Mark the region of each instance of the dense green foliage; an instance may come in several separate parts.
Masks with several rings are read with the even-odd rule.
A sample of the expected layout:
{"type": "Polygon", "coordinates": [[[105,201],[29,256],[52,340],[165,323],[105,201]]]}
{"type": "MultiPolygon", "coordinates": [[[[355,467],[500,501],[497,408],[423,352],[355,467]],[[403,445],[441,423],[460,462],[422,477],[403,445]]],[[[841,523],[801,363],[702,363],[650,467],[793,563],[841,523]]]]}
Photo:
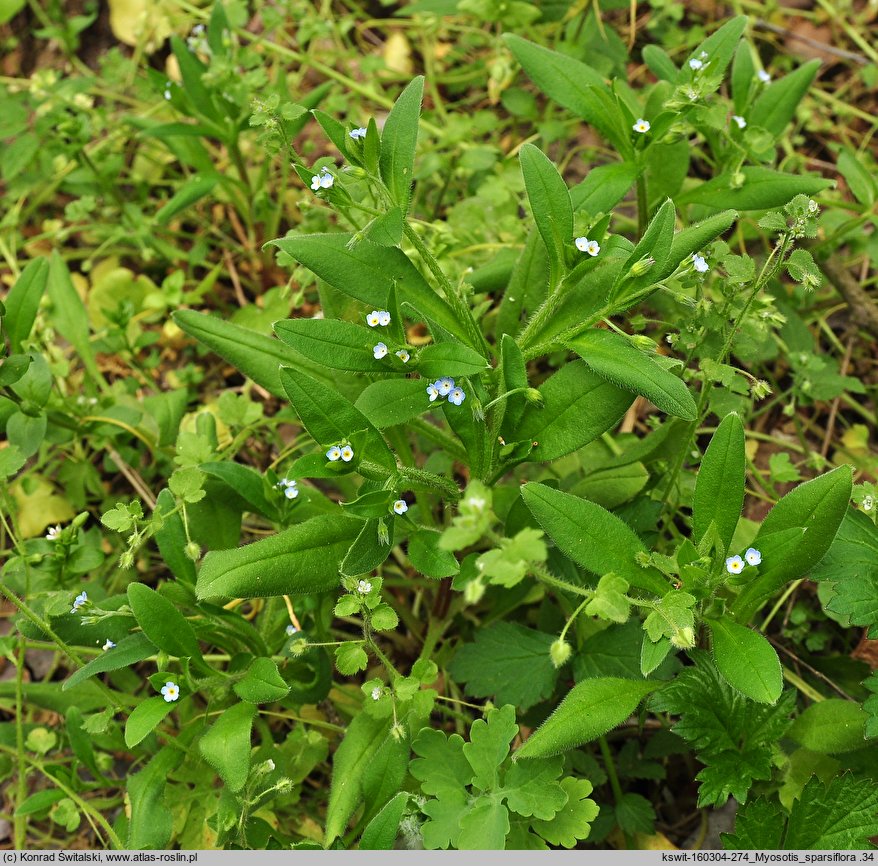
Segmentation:
{"type": "MultiPolygon", "coordinates": [[[[0,778],[15,845],[72,847],[71,840],[120,848],[453,848],[694,847],[731,797],[738,803],[735,827],[718,825],[725,848],[866,848],[878,832],[878,572],[874,347],[860,311],[837,304],[838,259],[874,253],[876,183],[866,157],[839,140],[828,163],[804,154],[820,61],[766,56],[746,16],[679,25],[680,9],[657,2],[629,22],[629,4],[422,0],[372,20],[354,0],[305,9],[239,1],[136,18],[140,3],[110,3],[115,38],[89,69],[79,55],[98,12],[68,18],[40,8],[40,29],[3,37],[25,59],[35,43],[64,55],[29,75],[1,78],[4,296],[0,372],[2,594],[10,627],[0,637],[0,778]]],[[[31,12],[13,0],[0,17],[24,27],[31,12]]]]}

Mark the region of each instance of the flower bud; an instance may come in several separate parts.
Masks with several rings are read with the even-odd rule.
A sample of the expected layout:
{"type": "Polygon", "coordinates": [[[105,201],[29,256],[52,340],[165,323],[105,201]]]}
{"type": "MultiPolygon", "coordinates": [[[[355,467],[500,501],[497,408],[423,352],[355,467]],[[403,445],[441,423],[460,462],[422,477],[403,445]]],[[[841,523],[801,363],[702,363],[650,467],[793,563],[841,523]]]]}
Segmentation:
{"type": "Polygon", "coordinates": [[[646,256],[635,262],[630,271],[631,276],[638,277],[648,272],[655,263],[656,260],[651,256],[646,256]]]}
{"type": "Polygon", "coordinates": [[[307,650],[309,645],[307,639],[301,638],[292,642],[289,647],[289,651],[291,655],[297,657],[303,655],[307,650]]]}
{"type": "Polygon", "coordinates": [[[198,561],[201,556],[201,547],[196,541],[189,541],[185,546],[185,553],[188,558],[194,562],[198,561]]]}
{"type": "Polygon", "coordinates": [[[559,668],[565,664],[569,659],[572,653],[572,649],[569,643],[562,638],[558,638],[550,645],[550,657],[555,668],[559,668]]]}
{"type": "Polygon", "coordinates": [[[477,578],[468,582],[464,588],[463,595],[465,603],[469,605],[478,603],[484,595],[486,588],[481,578],[477,578]]]}
{"type": "Polygon", "coordinates": [[[126,549],[120,556],[119,562],[120,568],[127,570],[133,566],[134,562],[134,555],[132,551],[126,549]]]}
{"type": "Polygon", "coordinates": [[[678,630],[671,636],[670,640],[672,645],[678,648],[684,649],[688,649],[695,646],[695,637],[693,627],[686,626],[678,630]]]}
{"type": "Polygon", "coordinates": [[[534,388],[528,388],[525,392],[525,397],[528,402],[537,406],[542,406],[544,402],[544,399],[540,391],[534,388]]]}

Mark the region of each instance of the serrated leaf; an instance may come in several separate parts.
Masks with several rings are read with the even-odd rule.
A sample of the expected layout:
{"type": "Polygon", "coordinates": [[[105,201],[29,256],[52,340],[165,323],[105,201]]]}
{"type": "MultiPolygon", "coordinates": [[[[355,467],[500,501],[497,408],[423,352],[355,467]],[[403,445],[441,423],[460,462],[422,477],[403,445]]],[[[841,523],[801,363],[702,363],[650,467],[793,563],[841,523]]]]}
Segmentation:
{"type": "Polygon", "coordinates": [[[516,759],[545,757],[569,750],[597,738],[623,722],[635,709],[645,696],[659,687],[660,683],[612,678],[586,679],[575,686],[551,715],[514,754],[516,759]]]}
{"type": "Polygon", "coordinates": [[[567,795],[558,779],[562,772],[563,759],[557,756],[552,758],[514,763],[505,774],[502,787],[497,791],[497,795],[505,797],[508,808],[519,815],[549,821],[567,803],[567,795]]]}
{"type": "Polygon", "coordinates": [[[499,708],[490,709],[484,719],[478,719],[473,722],[470,732],[470,742],[464,744],[462,748],[464,756],[473,770],[472,786],[480,790],[485,791],[497,788],[499,768],[509,754],[509,746],[512,740],[518,733],[518,726],[515,720],[515,708],[509,704],[499,708]]]}

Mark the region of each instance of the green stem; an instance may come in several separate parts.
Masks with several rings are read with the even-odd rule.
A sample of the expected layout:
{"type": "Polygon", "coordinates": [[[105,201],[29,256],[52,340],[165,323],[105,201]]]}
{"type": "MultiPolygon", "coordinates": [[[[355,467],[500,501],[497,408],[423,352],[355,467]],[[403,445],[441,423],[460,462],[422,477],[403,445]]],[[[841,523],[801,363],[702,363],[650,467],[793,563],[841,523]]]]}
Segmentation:
{"type": "MultiPolygon", "coordinates": [[[[621,805],[624,797],[619,781],[613,757],[605,736],[600,736],[598,742],[613,795],[614,801],[617,807],[621,805]]],[[[623,835],[625,842],[625,847],[630,850],[632,846],[632,841],[627,832],[623,830],[623,835]]]]}
{"type": "MultiPolygon", "coordinates": [[[[15,719],[18,773],[16,792],[16,808],[20,807],[27,797],[26,758],[24,748],[24,729],[23,674],[26,650],[24,636],[20,634],[18,642],[18,649],[16,675],[16,689],[15,696],[16,712],[15,719]]],[[[18,815],[17,811],[14,820],[14,844],[17,849],[24,849],[26,845],[27,817],[18,815]]]]}
{"type": "Polygon", "coordinates": [[[646,230],[649,218],[647,189],[645,175],[641,172],[638,176],[636,183],[638,226],[638,238],[642,238],[646,230]]]}

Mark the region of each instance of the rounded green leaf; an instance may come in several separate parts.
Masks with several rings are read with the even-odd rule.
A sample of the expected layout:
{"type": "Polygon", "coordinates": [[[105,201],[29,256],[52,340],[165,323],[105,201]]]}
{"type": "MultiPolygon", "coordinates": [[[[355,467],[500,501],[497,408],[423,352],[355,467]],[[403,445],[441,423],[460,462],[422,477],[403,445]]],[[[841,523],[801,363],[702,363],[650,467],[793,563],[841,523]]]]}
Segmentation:
{"type": "Polygon", "coordinates": [[[133,748],[149,735],[174,708],[174,702],[166,702],[162,696],[153,696],[143,701],[132,711],[126,722],[124,737],[126,746],[133,748]]]}
{"type": "Polygon", "coordinates": [[[714,660],[721,675],[731,686],[753,700],[761,703],[774,704],[781,695],[783,684],[781,664],[775,650],[763,635],[724,617],[719,620],[706,620],[711,632],[714,660]]]}
{"type": "Polygon", "coordinates": [[[811,751],[823,754],[839,754],[861,748],[865,745],[865,727],[868,715],[858,703],[841,699],[828,699],[810,705],[794,722],[786,734],[793,740],[811,751]]]}
{"type": "Polygon", "coordinates": [[[600,737],[624,721],[633,712],[644,697],[658,687],[660,683],[607,677],[584,680],[576,685],[552,714],[515,753],[515,759],[545,757],[563,752],[600,737]]]}
{"type": "Polygon", "coordinates": [[[233,688],[235,693],[243,700],[255,704],[274,702],[283,698],[289,693],[290,687],[280,675],[276,663],[270,658],[255,658],[243,679],[236,683],[233,688]]]}
{"type": "Polygon", "coordinates": [[[173,603],[154,590],[141,583],[131,583],[127,592],[129,603],[140,627],[151,642],[172,656],[201,658],[201,654],[197,639],[193,628],[173,603]]]}
{"type": "Polygon", "coordinates": [[[234,792],[243,788],[249,774],[250,762],[252,721],[256,713],[256,707],[248,703],[238,703],[224,711],[200,740],[198,744],[200,754],[218,773],[227,786],[234,792]]]}

